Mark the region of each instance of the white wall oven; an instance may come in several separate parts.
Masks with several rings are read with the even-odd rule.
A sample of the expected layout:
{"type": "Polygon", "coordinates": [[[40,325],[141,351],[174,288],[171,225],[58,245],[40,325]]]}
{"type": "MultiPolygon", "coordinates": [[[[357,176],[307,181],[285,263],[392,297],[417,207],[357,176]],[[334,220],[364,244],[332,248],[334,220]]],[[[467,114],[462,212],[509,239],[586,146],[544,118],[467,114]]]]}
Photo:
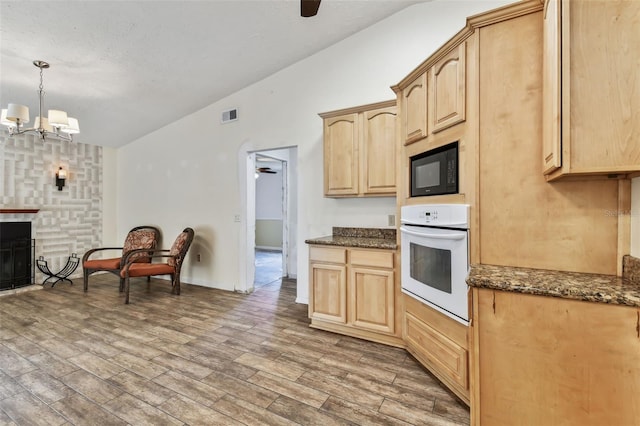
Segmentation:
{"type": "Polygon", "coordinates": [[[469,270],[469,247],[468,240],[469,218],[469,205],[461,204],[404,205],[401,209],[401,284],[402,292],[428,305],[459,322],[468,325],[467,287],[466,280],[469,270]]]}

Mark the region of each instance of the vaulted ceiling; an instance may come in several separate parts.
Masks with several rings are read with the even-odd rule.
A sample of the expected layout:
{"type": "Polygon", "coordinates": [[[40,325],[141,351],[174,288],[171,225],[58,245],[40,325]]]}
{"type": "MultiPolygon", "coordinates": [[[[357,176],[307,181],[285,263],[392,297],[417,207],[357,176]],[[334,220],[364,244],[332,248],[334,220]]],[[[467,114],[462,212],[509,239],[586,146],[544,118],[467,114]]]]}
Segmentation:
{"type": "Polygon", "coordinates": [[[78,142],[114,147],[122,146],[154,130],[219,100],[339,41],[409,6],[426,0],[322,0],[318,16],[302,19],[298,0],[106,1],[93,0],[75,1],[0,1],[0,104],[4,109],[10,102],[30,106],[31,124],[38,111],[39,70],[31,63],[35,59],[48,61],[52,67],[44,71],[45,109],[62,109],[80,120],[81,134],[75,138],[78,142]]]}

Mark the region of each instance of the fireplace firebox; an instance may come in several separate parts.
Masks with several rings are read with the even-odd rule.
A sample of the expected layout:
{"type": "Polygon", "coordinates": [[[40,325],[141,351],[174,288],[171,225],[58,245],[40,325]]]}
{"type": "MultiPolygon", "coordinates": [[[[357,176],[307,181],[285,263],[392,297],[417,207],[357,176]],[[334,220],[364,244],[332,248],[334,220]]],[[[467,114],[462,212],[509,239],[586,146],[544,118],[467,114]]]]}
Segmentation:
{"type": "Polygon", "coordinates": [[[31,236],[31,222],[0,222],[0,290],[14,289],[32,284],[34,279],[34,245],[31,236]]]}

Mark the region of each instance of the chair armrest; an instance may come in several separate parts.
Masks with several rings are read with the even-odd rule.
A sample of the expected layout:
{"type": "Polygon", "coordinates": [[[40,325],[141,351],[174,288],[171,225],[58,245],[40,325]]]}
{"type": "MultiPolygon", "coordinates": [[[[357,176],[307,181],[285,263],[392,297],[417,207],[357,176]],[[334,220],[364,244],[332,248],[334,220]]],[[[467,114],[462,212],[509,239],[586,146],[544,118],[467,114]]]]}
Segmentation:
{"type": "Polygon", "coordinates": [[[124,248],[122,247],[105,247],[103,248],[99,248],[91,249],[84,254],[82,260],[83,264],[93,253],[100,251],[109,250],[121,250],[124,248]]]}
{"type": "Polygon", "coordinates": [[[168,252],[171,250],[165,249],[135,249],[130,251],[126,254],[126,255],[122,260],[121,264],[124,265],[130,263],[136,263],[131,261],[130,260],[131,257],[137,254],[143,253],[148,255],[145,257],[154,257],[153,255],[160,252],[168,252]]]}

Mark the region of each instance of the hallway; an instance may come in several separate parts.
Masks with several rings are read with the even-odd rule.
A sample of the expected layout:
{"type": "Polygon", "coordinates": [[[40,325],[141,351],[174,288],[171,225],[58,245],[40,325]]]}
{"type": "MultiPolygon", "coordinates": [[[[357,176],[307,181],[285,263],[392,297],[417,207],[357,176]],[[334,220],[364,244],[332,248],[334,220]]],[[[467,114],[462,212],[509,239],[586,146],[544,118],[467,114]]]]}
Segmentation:
{"type": "Polygon", "coordinates": [[[282,269],[282,251],[256,249],[255,254],[255,269],[254,288],[257,289],[269,285],[279,288],[283,276],[282,269]]]}

